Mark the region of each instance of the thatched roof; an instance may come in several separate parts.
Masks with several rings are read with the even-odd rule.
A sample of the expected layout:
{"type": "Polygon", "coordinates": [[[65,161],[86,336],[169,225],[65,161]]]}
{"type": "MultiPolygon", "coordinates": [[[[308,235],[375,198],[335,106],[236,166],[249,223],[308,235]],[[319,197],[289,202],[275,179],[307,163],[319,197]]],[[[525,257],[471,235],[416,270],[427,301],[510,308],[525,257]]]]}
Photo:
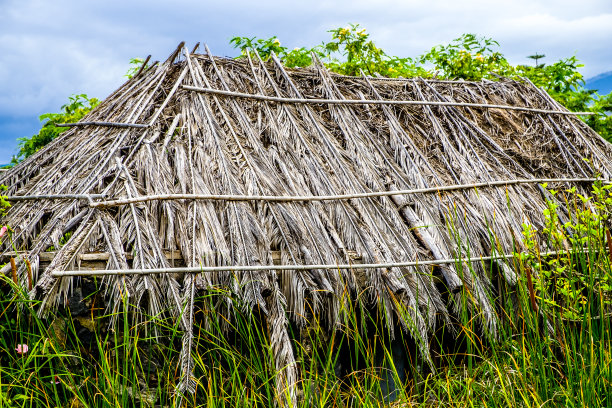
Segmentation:
{"type": "MultiPolygon", "coordinates": [[[[408,194],[322,200],[279,200],[155,199],[99,205],[104,201],[155,195],[179,194],[305,197],[420,189],[520,179],[612,177],[612,147],[533,84],[506,80],[475,82],[338,76],[317,63],[306,69],[286,69],[276,60],[214,58],[208,54],[191,54],[182,46],[166,62],[157,64],[128,81],[90,113],[82,122],[111,122],[74,126],[40,151],[1,176],[0,182],[9,186],[8,196],[77,194],[94,196],[15,201],[4,221],[14,229],[13,241],[17,248],[25,251],[34,271],[32,295],[45,300],[44,307],[58,305],[77,278],[52,276],[60,271],[77,269],[79,253],[109,252],[107,269],[170,268],[163,250],[179,249],[186,266],[271,266],[275,250],[282,265],[330,265],[354,263],[357,257],[364,264],[395,263],[486,256],[520,249],[523,223],[542,226],[546,192],[535,183],[408,194]],[[413,103],[310,103],[301,99],[418,101],[413,103]],[[53,245],[58,251],[46,271],[39,271],[39,255],[53,245]],[[209,89],[293,100],[278,101],[215,93],[209,89]],[[68,231],[73,233],[63,247],[59,241],[68,231]]],[[[340,294],[349,294],[351,301],[381,305],[389,323],[395,320],[427,349],[427,331],[456,311],[446,304],[435,281],[442,280],[452,294],[467,288],[484,328],[494,333],[497,320],[490,296],[491,278],[486,263],[475,263],[471,273],[460,272],[454,264],[357,269],[263,270],[193,274],[106,275],[107,304],[116,306],[125,286],[133,304],[143,303],[151,314],[167,309],[176,315],[195,292],[217,285],[229,289],[249,305],[267,313],[277,367],[286,373],[280,384],[294,384],[296,374],[286,319],[302,327],[316,313],[330,330],[343,320],[340,294]]],[[[511,283],[516,277],[501,259],[495,263],[511,283]]],[[[19,280],[27,286],[27,269],[24,262],[19,264],[19,280]]],[[[217,309],[231,317],[230,302],[217,309]]],[[[4,252],[13,250],[5,239],[4,252]]],[[[189,316],[183,325],[189,334],[189,316]]],[[[184,368],[189,372],[188,352],[184,368]]]]}

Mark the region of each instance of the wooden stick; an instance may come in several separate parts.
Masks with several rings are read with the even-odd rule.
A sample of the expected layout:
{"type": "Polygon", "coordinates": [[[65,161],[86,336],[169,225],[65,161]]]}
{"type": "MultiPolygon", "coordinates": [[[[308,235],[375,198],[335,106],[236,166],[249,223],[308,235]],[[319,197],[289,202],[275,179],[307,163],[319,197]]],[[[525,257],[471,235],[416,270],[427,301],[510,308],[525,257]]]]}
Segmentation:
{"type": "Polygon", "coordinates": [[[182,41],[177,47],[176,49],[169,57],[166,61],[167,62],[173,63],[176,58],[179,54],[180,52],[183,48],[185,44],[185,41],[182,41]]]}
{"type": "Polygon", "coordinates": [[[134,75],[132,78],[136,78],[137,77],[143,72],[146,67],[147,64],[151,57],[151,55],[148,55],[139,69],[134,75]]]}
{"type": "Polygon", "coordinates": [[[14,196],[6,196],[4,200],[12,201],[16,201],[39,200],[43,199],[60,200],[65,200],[69,199],[82,200],[101,199],[106,196],[102,194],[56,194],[46,195],[42,195],[36,195],[14,196]]]}
{"type": "Polygon", "coordinates": [[[90,207],[100,208],[105,207],[120,206],[139,202],[186,199],[197,200],[238,201],[294,202],[345,200],[360,198],[364,198],[400,195],[408,195],[422,193],[436,193],[446,191],[460,190],[473,188],[486,187],[505,186],[523,184],[558,182],[593,182],[599,179],[594,178],[563,178],[555,179],[552,178],[548,179],[523,179],[495,181],[458,185],[454,185],[408,190],[386,191],[345,194],[341,195],[311,196],[274,196],[252,195],[223,195],[201,194],[170,194],[152,195],[98,202],[90,202],[90,207]]]}
{"type": "MultiPolygon", "coordinates": [[[[463,262],[478,262],[514,258],[521,255],[520,254],[504,254],[471,258],[457,258],[436,260],[414,261],[383,263],[361,264],[321,264],[301,265],[297,264],[285,265],[242,265],[186,267],[176,267],[141,269],[119,269],[97,270],[78,270],[56,271],[51,272],[51,276],[58,278],[70,276],[96,276],[119,275],[143,275],[173,273],[200,273],[227,272],[262,271],[297,271],[323,269],[329,270],[350,269],[383,269],[403,267],[415,267],[422,266],[451,264],[463,262]]],[[[539,254],[541,256],[551,256],[568,253],[565,249],[561,251],[551,251],[539,254]]]]}
{"type": "Polygon", "coordinates": [[[162,103],[156,110],[154,114],[146,126],[152,126],[155,122],[164,109],[170,101],[179,87],[180,87],[182,82],[184,78],[187,73],[188,69],[187,65],[186,65],[179,77],[175,82],[172,89],[168,94],[162,103]]]}
{"type": "Polygon", "coordinates": [[[593,115],[593,112],[582,112],[560,111],[503,105],[485,104],[455,102],[400,100],[366,100],[362,99],[356,100],[337,99],[303,98],[289,98],[250,94],[209,88],[197,87],[184,85],[180,88],[191,91],[202,93],[264,101],[283,103],[308,104],[328,104],[351,105],[361,105],[365,104],[376,105],[415,105],[452,106],[512,110],[536,113],[556,114],[565,115],[593,115]]]}
{"type": "Polygon", "coordinates": [[[146,128],[150,126],[146,124],[119,123],[112,122],[94,121],[89,122],[65,123],[54,125],[57,127],[68,127],[91,126],[103,126],[107,127],[128,128],[146,128]]]}

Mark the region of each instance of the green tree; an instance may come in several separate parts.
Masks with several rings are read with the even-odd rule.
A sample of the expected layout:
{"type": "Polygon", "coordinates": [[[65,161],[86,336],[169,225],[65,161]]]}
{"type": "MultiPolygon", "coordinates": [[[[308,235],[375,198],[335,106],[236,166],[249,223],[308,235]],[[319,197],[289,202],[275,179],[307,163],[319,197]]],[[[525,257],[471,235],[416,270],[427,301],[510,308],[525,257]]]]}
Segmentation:
{"type": "Polygon", "coordinates": [[[483,79],[496,80],[507,78],[523,81],[527,79],[550,94],[553,98],[572,111],[589,111],[596,114],[582,119],[607,140],[612,141],[612,93],[608,95],[600,95],[594,91],[585,88],[584,78],[578,70],[582,65],[575,56],[563,59],[548,65],[538,61],[546,56],[539,53],[526,57],[535,60],[535,66],[520,65],[516,66],[511,65],[499,50],[499,43],[491,38],[479,37],[473,34],[465,34],[448,44],[435,46],[431,50],[416,58],[390,56],[373,42],[367,32],[356,23],[348,26],[330,30],[332,40],[310,48],[306,47],[296,48],[290,51],[280,43],[276,36],[266,39],[243,37],[234,37],[230,43],[241,50],[242,57],[249,51],[256,52],[265,60],[274,52],[287,67],[306,66],[312,64],[312,55],[318,56],[331,71],[347,75],[361,75],[361,71],[369,75],[378,75],[386,77],[417,77],[449,79],[460,79],[478,81],[483,79]]]}
{"type": "Polygon", "coordinates": [[[473,34],[465,34],[446,45],[439,45],[434,47],[428,52],[422,55],[419,60],[424,65],[431,64],[436,75],[448,79],[461,79],[477,81],[484,78],[495,80],[501,77],[510,77],[514,75],[515,71],[514,67],[510,65],[502,53],[496,50],[499,46],[498,42],[489,38],[479,37],[473,34]]]}
{"type": "Polygon", "coordinates": [[[389,55],[374,44],[366,30],[360,28],[359,24],[351,24],[346,27],[342,27],[328,31],[331,35],[331,41],[323,43],[313,47],[298,47],[290,50],[282,45],[276,36],[266,39],[258,39],[254,37],[235,37],[230,40],[230,44],[241,51],[240,59],[250,51],[258,53],[262,59],[267,60],[272,53],[276,54],[286,67],[303,67],[311,65],[313,55],[321,59],[330,70],[345,75],[361,75],[361,71],[372,76],[376,74],[388,77],[413,77],[417,76],[430,77],[432,73],[417,64],[417,60],[408,57],[402,58],[389,55]]]}
{"type": "Polygon", "coordinates": [[[43,123],[39,132],[31,137],[27,137],[19,138],[19,151],[12,159],[11,164],[15,164],[25,159],[53,140],[60,134],[68,129],[67,127],[57,127],[58,124],[77,122],[99,104],[99,100],[95,98],[90,98],[85,94],[79,94],[69,97],[69,103],[62,106],[60,113],[47,113],[40,116],[40,119],[43,123]]]}
{"type": "MultiPolygon", "coordinates": [[[[38,133],[30,137],[19,138],[19,152],[11,159],[11,165],[14,165],[32,155],[54,139],[60,134],[69,129],[66,127],[57,127],[58,124],[78,122],[81,119],[101,102],[96,98],[90,98],[85,94],[78,94],[69,97],[69,102],[61,107],[59,113],[47,113],[40,116],[42,126],[38,133]]],[[[132,58],[129,63],[130,67],[126,73],[125,76],[131,79],[140,69],[145,60],[141,58],[132,58]]]]}

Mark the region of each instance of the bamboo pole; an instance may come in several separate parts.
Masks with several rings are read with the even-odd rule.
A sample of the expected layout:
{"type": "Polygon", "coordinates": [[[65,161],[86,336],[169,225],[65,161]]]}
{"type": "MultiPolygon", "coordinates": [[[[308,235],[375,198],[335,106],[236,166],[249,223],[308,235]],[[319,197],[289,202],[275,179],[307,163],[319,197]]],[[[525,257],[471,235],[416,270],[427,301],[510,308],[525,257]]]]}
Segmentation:
{"type": "Polygon", "coordinates": [[[65,123],[54,125],[57,127],[69,127],[92,126],[102,126],[107,127],[128,128],[146,128],[151,125],[145,124],[121,123],[112,122],[96,121],[91,121],[89,122],[65,123]]]}
{"type": "Polygon", "coordinates": [[[102,199],[106,196],[102,194],[51,194],[47,195],[41,194],[43,195],[35,195],[13,196],[7,196],[3,198],[8,201],[19,201],[38,200],[42,199],[61,200],[73,199],[74,200],[85,200],[102,199]]]}
{"type": "Polygon", "coordinates": [[[191,91],[216,95],[249,99],[272,102],[302,104],[327,104],[350,105],[412,105],[419,106],[423,105],[442,106],[452,106],[478,108],[501,109],[520,111],[535,113],[540,113],[566,115],[593,115],[593,112],[576,112],[557,110],[552,110],[513,106],[504,105],[484,104],[456,102],[427,101],[405,100],[366,100],[362,99],[356,100],[337,99],[303,98],[289,98],[250,94],[216,89],[184,85],[180,88],[191,91]]]}
{"type": "MultiPolygon", "coordinates": [[[[512,259],[525,253],[518,254],[503,254],[470,258],[454,258],[435,260],[397,262],[362,264],[321,264],[301,265],[297,264],[273,265],[243,265],[184,267],[176,267],[141,269],[118,269],[96,270],[77,270],[55,271],[51,272],[51,276],[57,278],[73,276],[97,276],[120,275],[146,275],[170,273],[203,273],[226,272],[263,271],[298,271],[322,269],[330,270],[347,269],[380,269],[410,267],[444,265],[465,262],[471,263],[503,259],[512,259]]],[[[563,249],[562,251],[551,251],[538,254],[541,257],[552,256],[569,252],[563,249]]]]}
{"type": "Polygon", "coordinates": [[[539,179],[525,179],[505,180],[457,185],[452,185],[417,189],[407,190],[385,191],[344,194],[340,195],[304,196],[275,196],[253,195],[225,195],[203,194],[168,194],[152,195],[98,202],[90,202],[90,206],[96,208],[101,208],[126,205],[138,202],[185,199],[196,200],[239,201],[293,202],[347,200],[361,198],[381,197],[399,195],[407,195],[423,193],[434,193],[484,187],[507,186],[511,185],[541,183],[564,182],[595,182],[597,178],[543,178],[539,179]]]}

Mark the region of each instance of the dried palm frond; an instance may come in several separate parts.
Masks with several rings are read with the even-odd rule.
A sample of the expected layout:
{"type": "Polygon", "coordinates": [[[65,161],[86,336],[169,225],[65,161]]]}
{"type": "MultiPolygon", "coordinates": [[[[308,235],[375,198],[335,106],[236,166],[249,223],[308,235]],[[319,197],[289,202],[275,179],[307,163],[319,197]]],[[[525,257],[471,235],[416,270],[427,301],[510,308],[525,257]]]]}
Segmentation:
{"type": "MultiPolygon", "coordinates": [[[[82,120],[147,125],[142,127],[75,126],[40,151],[0,176],[0,182],[9,186],[8,195],[73,194],[102,194],[109,199],[180,193],[189,194],[303,196],[402,190],[513,179],[612,176],[612,147],[574,116],[470,106],[303,103],[284,103],[198,92],[181,87],[188,86],[280,98],[342,100],[454,102],[514,106],[560,111],[564,109],[529,82],[458,82],[416,79],[383,80],[378,78],[341,76],[331,73],[318,61],[306,69],[286,69],[274,55],[267,63],[250,54],[239,60],[213,57],[211,53],[192,55],[181,45],[170,59],[133,77],[82,120]]],[[[185,266],[273,265],[272,251],[278,251],[280,264],[297,265],[404,262],[456,258],[460,261],[431,270],[421,267],[322,270],[250,271],[235,273],[110,276],[103,279],[107,303],[115,316],[123,304],[135,305],[136,314],[168,314],[181,321],[184,330],[180,392],[192,391],[193,302],[197,292],[215,291],[216,309],[229,323],[236,312],[230,294],[239,298],[246,311],[257,310],[266,315],[277,380],[278,404],[287,405],[295,400],[299,375],[288,325],[304,328],[312,321],[322,322],[329,332],[343,327],[349,302],[380,310],[391,336],[396,325],[414,337],[428,361],[428,334],[464,308],[478,314],[482,328],[494,335],[498,324],[487,265],[460,260],[520,250],[523,223],[542,226],[547,192],[535,183],[509,186],[319,202],[214,201],[200,200],[149,201],[108,208],[90,207],[87,200],[16,201],[2,222],[14,227],[13,242],[3,241],[2,251],[26,250],[33,269],[34,288],[30,294],[44,300],[41,312],[61,303],[76,280],[66,277],[55,279],[50,273],[78,267],[78,255],[94,251],[109,252],[108,269],[170,268],[163,250],[180,250],[185,266]],[[53,246],[58,250],[47,270],[39,271],[39,255],[53,246]],[[438,281],[444,283],[452,301],[446,302],[438,281]],[[469,293],[468,302],[457,301],[462,293],[469,293]],[[70,238],[62,247],[60,238],[71,232],[70,238]]],[[[496,262],[504,277],[513,285],[517,278],[503,261],[496,262]]],[[[20,262],[17,277],[25,284],[28,271],[20,262]]],[[[576,184],[583,193],[588,184],[576,184]]]]}

